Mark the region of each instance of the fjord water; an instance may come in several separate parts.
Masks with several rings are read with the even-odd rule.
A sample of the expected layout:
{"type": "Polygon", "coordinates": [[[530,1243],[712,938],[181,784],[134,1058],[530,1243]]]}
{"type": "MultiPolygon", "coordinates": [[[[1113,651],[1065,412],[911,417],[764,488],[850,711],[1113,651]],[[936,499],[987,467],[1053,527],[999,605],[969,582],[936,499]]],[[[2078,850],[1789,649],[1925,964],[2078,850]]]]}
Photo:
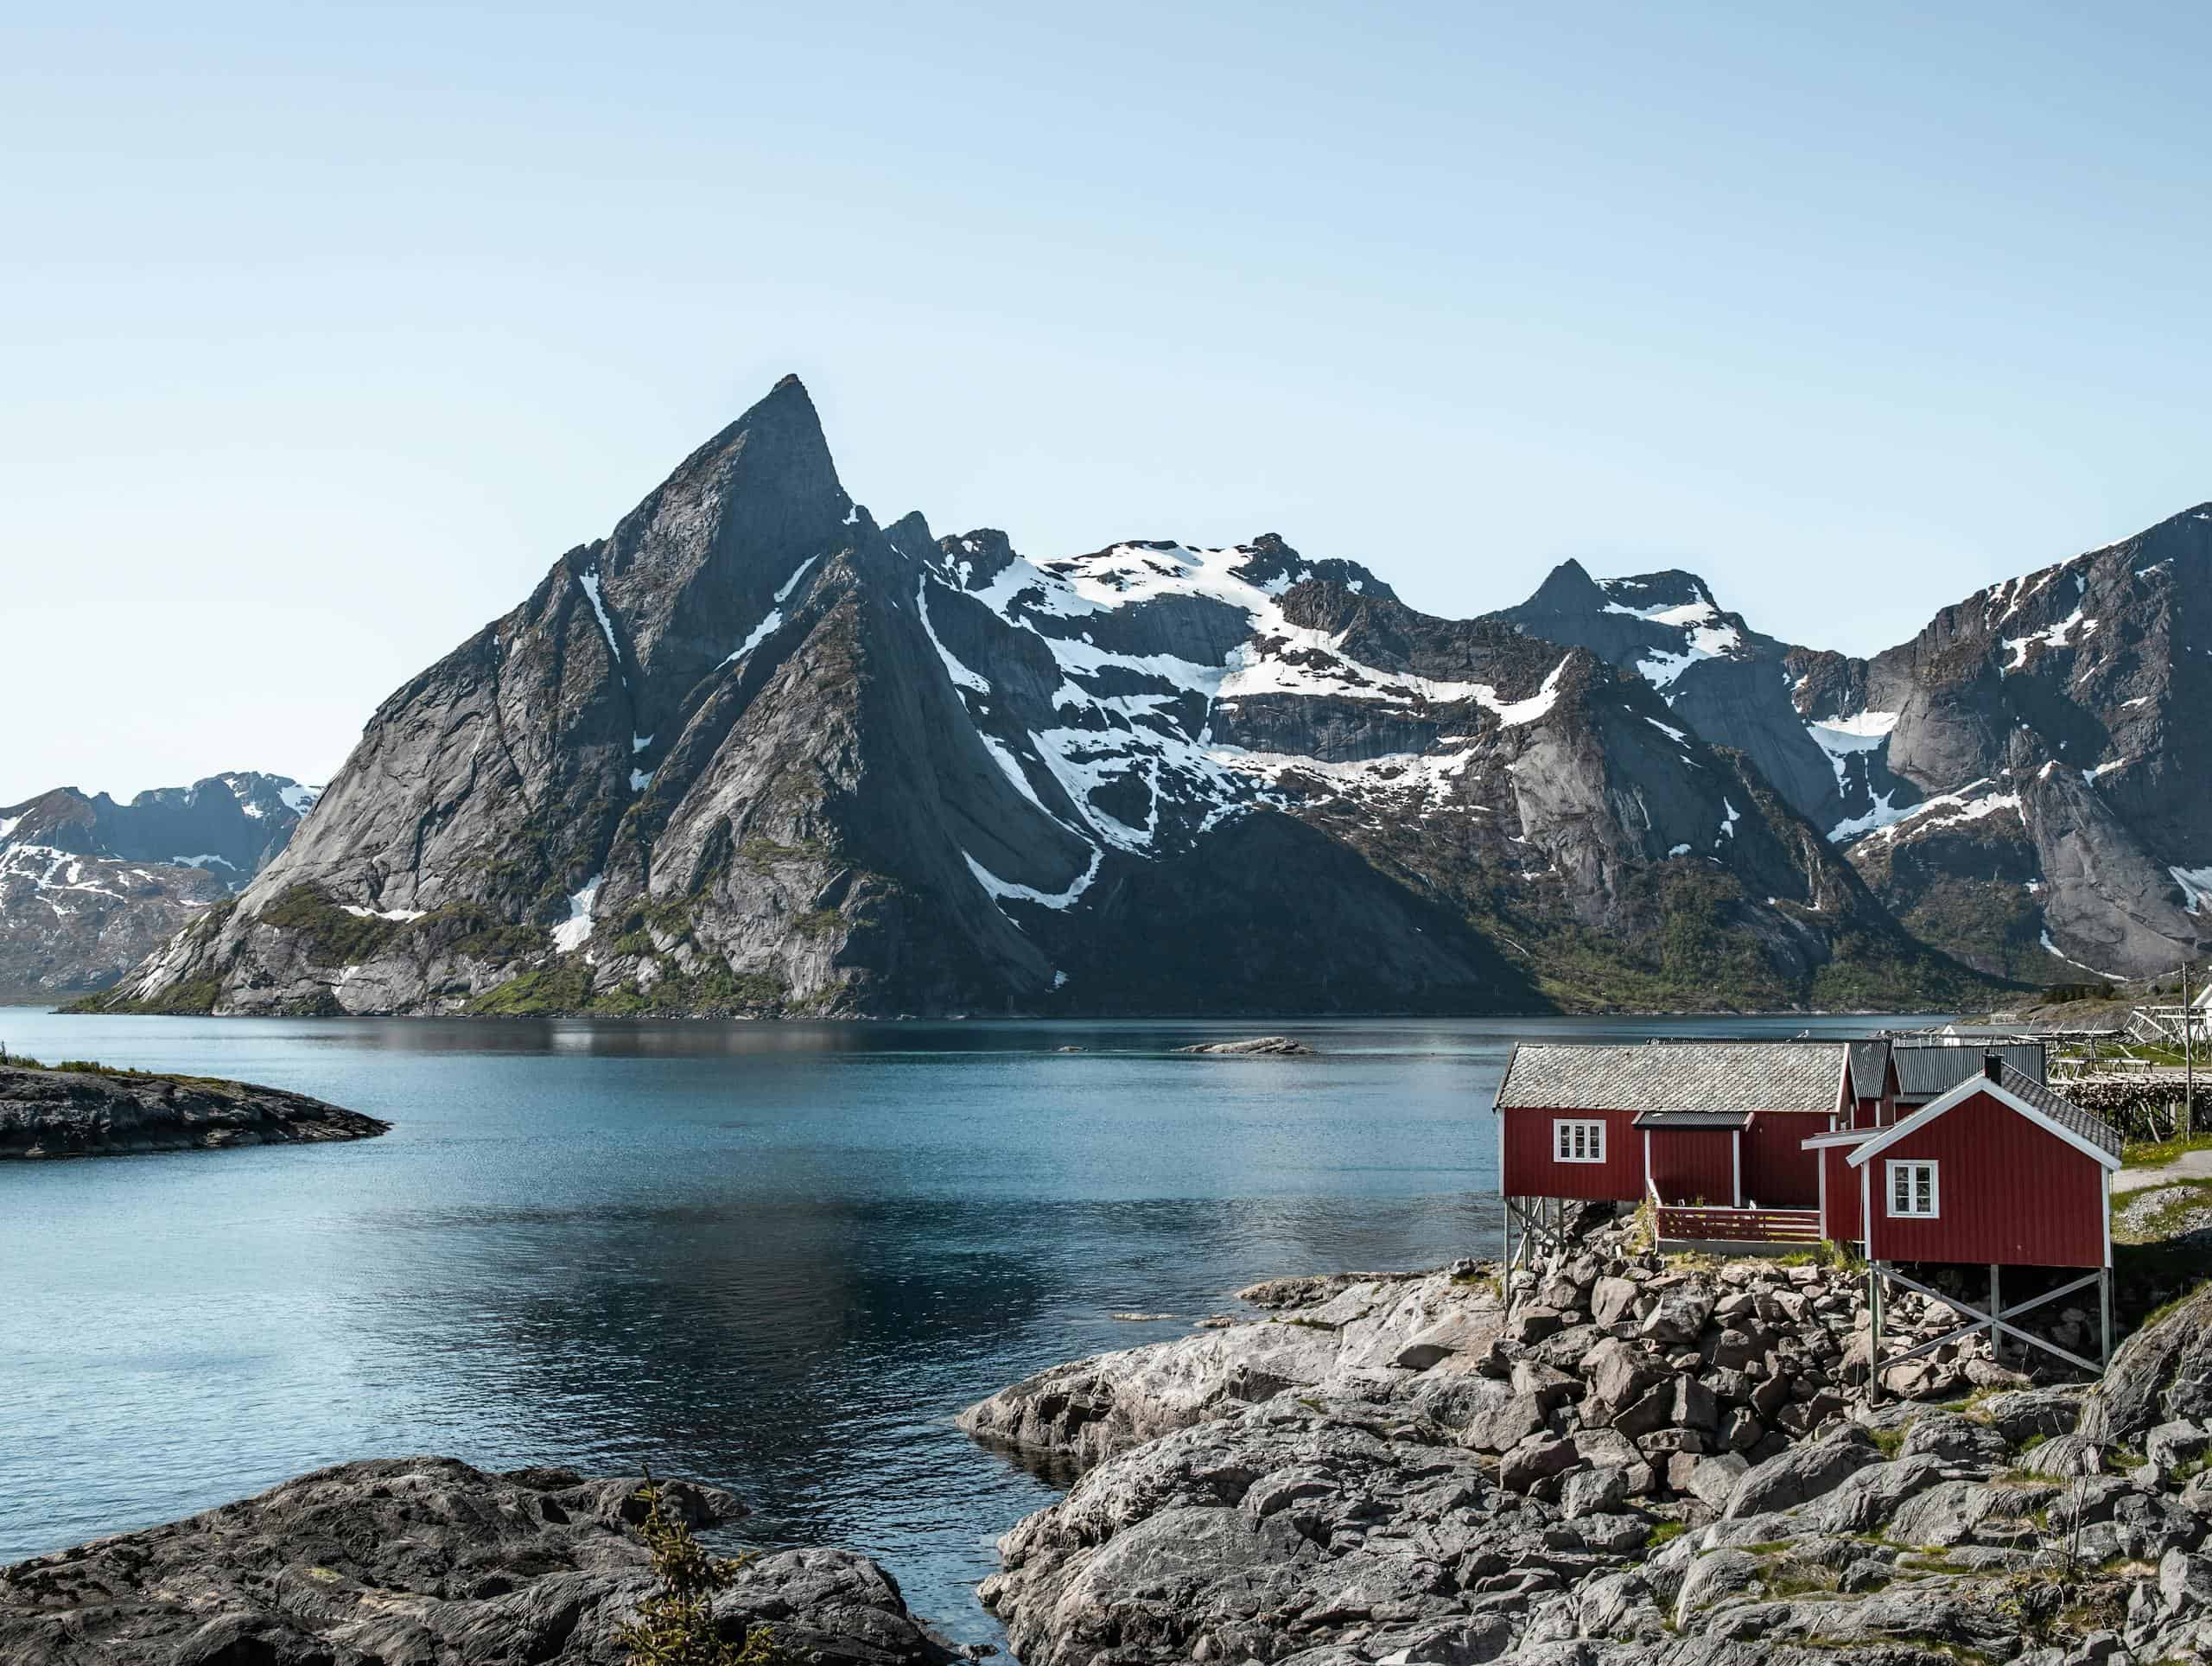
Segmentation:
{"type": "Polygon", "coordinates": [[[1313,1059],[1176,1058],[1174,1046],[1260,1032],[1239,1022],[849,1024],[69,1018],[0,1008],[0,1040],[29,1055],[240,1078],[315,1094],[397,1124],[365,1142],[0,1167],[0,1562],[209,1507],[325,1463],[434,1451],[494,1467],[562,1462],[599,1474],[653,1468],[728,1485],[753,1507],[746,1539],[844,1545],[880,1556],[918,1611],[963,1641],[997,1637],[972,1597],[997,1535],[1054,1495],[1051,1485],[952,1428],[958,1408],[1040,1367],[1180,1333],[1249,1281],[1281,1273],[1427,1266],[1497,1249],[1495,1089],[1513,1039],[1863,1032],[1865,1021],[1369,1021],[1287,1026],[1323,1051],[1313,1059]]]}

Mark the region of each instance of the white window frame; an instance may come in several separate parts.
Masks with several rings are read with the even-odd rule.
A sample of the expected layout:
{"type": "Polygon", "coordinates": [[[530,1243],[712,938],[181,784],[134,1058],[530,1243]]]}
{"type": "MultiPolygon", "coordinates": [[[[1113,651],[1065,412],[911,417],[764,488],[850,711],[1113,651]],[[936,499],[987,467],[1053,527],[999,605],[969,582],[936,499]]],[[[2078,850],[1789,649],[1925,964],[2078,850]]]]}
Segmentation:
{"type": "Polygon", "coordinates": [[[1940,1185],[1939,1163],[1929,1160],[1888,1160],[1885,1164],[1885,1212],[1890,1218],[1913,1219],[1940,1219],[1940,1185]],[[1920,1188],[1910,1173],[1926,1171],[1927,1208],[1916,1207],[1920,1188]],[[1907,1208],[1898,1208],[1898,1186],[1901,1170],[1905,1173],[1907,1208]]]}
{"type": "Polygon", "coordinates": [[[1554,1119],[1552,1148],[1554,1160],[1563,1163],[1602,1164],[1605,1161],[1605,1122],[1601,1119],[1554,1119]]]}

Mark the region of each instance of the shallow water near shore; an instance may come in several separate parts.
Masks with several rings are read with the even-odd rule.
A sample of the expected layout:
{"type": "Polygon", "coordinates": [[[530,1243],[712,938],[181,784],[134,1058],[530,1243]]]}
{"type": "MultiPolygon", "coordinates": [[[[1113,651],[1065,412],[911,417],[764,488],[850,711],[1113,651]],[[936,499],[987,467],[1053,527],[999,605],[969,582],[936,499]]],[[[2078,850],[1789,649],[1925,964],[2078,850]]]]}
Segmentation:
{"type": "Polygon", "coordinates": [[[16,1052],[239,1078],[309,1093],[393,1122],[392,1134],[365,1142],[0,1167],[0,1562],[189,1513],[346,1459],[436,1451],[491,1467],[563,1462],[595,1474],[653,1468],[728,1485],[753,1506],[749,1541],[845,1545],[882,1559],[916,1609],[958,1641],[1001,1640],[973,1598],[999,1533],[1055,1496],[1051,1485],[952,1428],[960,1407],[1049,1364],[1180,1334],[1251,1281],[1283,1273],[1431,1266],[1498,1245],[1492,1093],[1515,1039],[1633,1040],[1656,1034],[1844,1035],[1936,1020],[1598,1020],[853,1024],[69,1018],[0,1008],[0,1040],[16,1052]],[[1171,1047],[1277,1030],[1312,1042],[1314,1059],[1178,1058],[1171,1047]],[[1117,1322],[1115,1312],[1177,1314],[1174,1320],[1117,1322]]]}

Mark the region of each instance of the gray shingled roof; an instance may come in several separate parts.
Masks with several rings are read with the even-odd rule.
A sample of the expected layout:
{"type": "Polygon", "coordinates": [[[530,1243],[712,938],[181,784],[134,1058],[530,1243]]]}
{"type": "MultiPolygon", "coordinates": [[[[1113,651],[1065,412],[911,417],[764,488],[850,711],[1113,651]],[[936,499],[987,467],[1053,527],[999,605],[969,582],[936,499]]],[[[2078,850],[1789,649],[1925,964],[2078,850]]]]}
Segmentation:
{"type": "Polygon", "coordinates": [[[1495,1103],[1497,1109],[1605,1110],[1722,1112],[1766,1110],[1833,1111],[1837,1106],[1845,1056],[1837,1042],[1697,1042],[1620,1045],[1524,1043],[1516,1047],[1495,1103]]]}
{"type": "Polygon", "coordinates": [[[2041,1043],[2019,1043],[1985,1046],[1969,1043],[1961,1045],[1895,1046],[1892,1054],[1898,1073],[1900,1098],[1915,1103],[1930,1101],[1984,1070],[1986,1053],[1999,1053],[2009,1068],[2040,1084],[2045,1078],[2044,1050],[2041,1043]]]}
{"type": "Polygon", "coordinates": [[[1862,1099],[1878,1099],[1882,1092],[1891,1046],[1887,1040],[1853,1040],[1847,1044],[1854,1097],[1862,1099]]]}
{"type": "Polygon", "coordinates": [[[2007,1091],[2031,1104],[2053,1121],[2114,1157],[2123,1156],[2123,1141],[2118,1130],[2104,1118],[2060,1097],[2041,1081],[2006,1065],[2000,1069],[1999,1084],[2007,1091]]]}
{"type": "Polygon", "coordinates": [[[1638,1129],[1713,1129],[1726,1130],[1740,1129],[1748,1124],[1751,1116],[1747,1112],[1647,1111],[1636,1116],[1631,1125],[1638,1129]]]}

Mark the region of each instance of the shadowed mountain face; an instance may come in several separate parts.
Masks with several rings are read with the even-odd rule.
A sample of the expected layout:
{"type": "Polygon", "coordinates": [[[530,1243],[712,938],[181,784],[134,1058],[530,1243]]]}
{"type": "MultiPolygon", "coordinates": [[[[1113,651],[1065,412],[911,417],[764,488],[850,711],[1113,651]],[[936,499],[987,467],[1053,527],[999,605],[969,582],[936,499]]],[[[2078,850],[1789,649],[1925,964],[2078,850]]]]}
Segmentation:
{"type": "Polygon", "coordinates": [[[315,790],[278,776],[242,771],[179,787],[143,792],[126,804],[65,787],[0,810],[0,1000],[51,1001],[108,987],[195,917],[244,885],[283,848],[315,797],[315,790]]]}
{"type": "Polygon", "coordinates": [[[2212,737],[2185,716],[2212,701],[2212,509],[2205,505],[2113,544],[1983,591],[1940,613],[1915,639],[1868,660],[1781,645],[1719,609],[1701,580],[1676,572],[1594,582],[1573,562],[1557,569],[1529,601],[1495,617],[1535,636],[1584,645],[1649,682],[1683,726],[1751,758],[1786,803],[1828,834],[1897,919],[1916,936],[1993,976],[2037,982],[2164,972],[2212,941],[2202,905],[2212,882],[2212,737]]]}
{"type": "MultiPolygon", "coordinates": [[[[841,486],[806,391],[791,378],[687,461],[607,537],[563,555],[529,598],[387,699],[301,834],[228,910],[211,911],[135,972],[111,1005],[219,1012],[534,1010],[807,1013],[1515,1010],[1614,1002],[1696,1007],[1948,1003],[1976,981],[1902,932],[1752,751],[1718,751],[1649,678],[1616,668],[1619,648],[1415,613],[1363,567],[1306,557],[1273,535],[1221,550],[1139,540],[1072,558],[1027,560],[991,530],[939,539],[917,513],[882,526],[841,486]]],[[[1783,717],[1815,775],[1835,776],[1796,718],[1783,717]]],[[[1741,632],[1774,662],[1761,674],[1780,696],[1783,649],[1741,632]]],[[[1681,599],[1653,595],[1653,611],[1711,604],[1694,579],[1681,599]]]]}

